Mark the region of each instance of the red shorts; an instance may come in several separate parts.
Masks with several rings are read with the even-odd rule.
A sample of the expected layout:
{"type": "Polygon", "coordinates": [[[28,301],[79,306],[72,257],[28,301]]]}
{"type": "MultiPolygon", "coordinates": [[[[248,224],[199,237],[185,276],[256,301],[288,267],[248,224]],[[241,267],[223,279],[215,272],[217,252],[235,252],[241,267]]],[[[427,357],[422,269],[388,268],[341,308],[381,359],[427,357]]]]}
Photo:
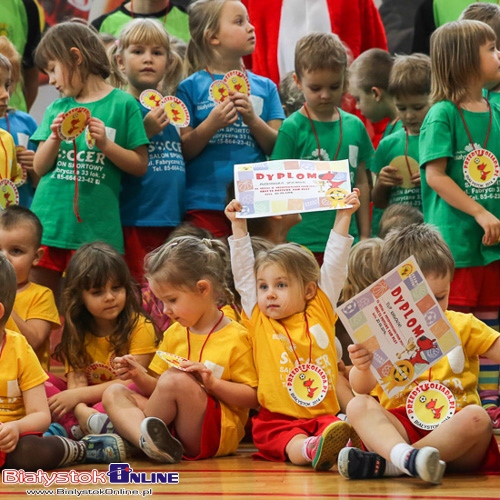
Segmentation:
{"type": "Polygon", "coordinates": [[[124,257],[132,275],[139,283],[143,283],[144,269],[144,258],[148,253],[162,245],[173,230],[173,227],[123,227],[124,245],[124,249],[125,253],[124,257]]]}
{"type": "Polygon", "coordinates": [[[481,266],[456,269],[454,275],[451,285],[449,300],[450,306],[473,307],[500,307],[500,288],[498,285],[500,282],[500,260],[492,263],[486,266],[481,266]]]}
{"type": "MultiPolygon", "coordinates": [[[[4,466],[6,461],[7,453],[0,451],[0,470],[2,470],[4,466]]],[[[41,437],[44,435],[40,432],[24,432],[26,433],[22,433],[19,435],[19,439],[20,439],[25,436],[30,435],[35,435],[41,437]]]]}
{"type": "Polygon", "coordinates": [[[71,258],[76,251],[71,249],[65,249],[49,246],[42,245],[43,253],[42,257],[36,267],[41,267],[55,271],[59,272],[61,274],[65,272],[71,258]]]}
{"type": "Polygon", "coordinates": [[[207,230],[212,234],[214,238],[222,238],[230,236],[232,234],[231,225],[223,211],[209,210],[188,210],[185,220],[196,226],[207,230]]]}
{"type": "MultiPolygon", "coordinates": [[[[493,435],[488,449],[485,455],[483,462],[477,471],[470,471],[473,472],[488,474],[500,474],[500,453],[498,444],[494,435],[493,435]]],[[[401,407],[389,410],[400,422],[404,427],[411,444],[416,442],[428,435],[431,431],[421,429],[413,425],[410,419],[408,418],[405,407],[401,407]]]]}
{"type": "MultiPolygon", "coordinates": [[[[202,428],[202,432],[200,446],[200,451],[198,455],[194,457],[184,455],[183,459],[190,461],[205,459],[214,457],[216,454],[220,446],[221,428],[221,421],[222,417],[221,408],[219,401],[207,394],[207,403],[202,428]]],[[[172,428],[172,433],[175,437],[175,428],[172,428]]]]}
{"type": "Polygon", "coordinates": [[[323,415],[318,417],[307,419],[299,419],[289,416],[277,413],[273,413],[261,407],[259,412],[252,420],[252,430],[253,440],[255,445],[259,451],[252,455],[252,458],[261,459],[277,462],[284,462],[288,460],[285,450],[288,444],[292,438],[298,435],[314,436],[319,434],[331,423],[340,420],[335,415],[323,415]]]}

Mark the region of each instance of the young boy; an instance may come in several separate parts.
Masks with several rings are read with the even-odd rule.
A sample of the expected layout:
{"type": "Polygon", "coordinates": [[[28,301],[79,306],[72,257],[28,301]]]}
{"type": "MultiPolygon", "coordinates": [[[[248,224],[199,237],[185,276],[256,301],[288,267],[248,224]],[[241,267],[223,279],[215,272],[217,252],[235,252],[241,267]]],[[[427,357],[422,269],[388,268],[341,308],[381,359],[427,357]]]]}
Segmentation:
{"type": "Polygon", "coordinates": [[[500,456],[497,443],[493,435],[488,413],[481,407],[477,387],[480,354],[495,361],[500,361],[500,334],[471,315],[447,311],[450,284],[454,271],[454,260],[449,248],[437,230],[426,224],[420,224],[393,231],[387,236],[381,255],[381,272],[385,274],[410,256],[414,256],[439,304],[462,343],[415,380],[416,384],[429,381],[438,382],[451,391],[458,411],[429,432],[414,425],[406,413],[405,404],[414,384],[403,389],[397,396],[390,398],[384,393],[370,370],[373,355],[361,345],[351,345],[348,349],[354,366],[349,374],[352,387],[358,395],[348,405],[347,418],[371,453],[352,448],[341,450],[338,461],[339,471],[345,478],[360,479],[407,474],[438,485],[447,465],[449,471],[459,473],[479,471],[498,472],[500,468],[500,456]],[[368,395],[374,388],[380,403],[368,395]]]}
{"type": "MultiPolygon", "coordinates": [[[[313,33],[300,39],[295,48],[295,82],[304,95],[305,104],[282,123],[271,158],[272,160],[285,159],[337,160],[348,159],[352,187],[357,187],[360,191],[361,207],[357,214],[357,220],[352,220],[349,232],[356,240],[370,236],[369,206],[370,196],[366,167],[370,161],[373,153],[373,147],[363,124],[358,118],[338,108],[346,86],[347,56],[345,48],[337,35],[329,33],[313,33]]],[[[305,246],[314,253],[320,264],[335,216],[335,211],[303,213],[301,223],[290,229],[288,236],[289,241],[297,242],[305,246]]]]}
{"type": "MultiPolygon", "coordinates": [[[[422,202],[420,190],[420,172],[418,151],[420,128],[430,106],[429,99],[431,81],[430,58],[422,53],[412,55],[396,56],[391,72],[388,87],[388,93],[392,97],[397,110],[397,115],[404,127],[388,136],[381,141],[376,151],[372,165],[372,171],[376,176],[376,181],[372,193],[373,205],[380,209],[384,209],[393,204],[408,204],[422,211],[422,202]]],[[[374,228],[373,233],[377,234],[379,228],[374,228]]]]}
{"type": "Polygon", "coordinates": [[[50,336],[51,330],[58,328],[60,324],[59,315],[52,292],[47,288],[29,281],[29,274],[32,266],[37,264],[43,252],[41,246],[42,226],[37,216],[27,208],[16,205],[12,205],[0,212],[0,249],[6,256],[13,266],[17,276],[17,294],[12,314],[7,323],[7,328],[20,333],[25,337],[37,355],[43,368],[48,372],[50,365],[50,336]]]}
{"type": "Polygon", "coordinates": [[[4,327],[10,314],[16,297],[17,281],[14,267],[0,251],[0,346],[1,356],[0,385],[0,468],[21,469],[28,471],[47,470],[75,463],[102,463],[123,462],[125,458],[124,441],[117,435],[96,436],[90,435],[78,442],[59,436],[42,437],[41,434],[48,428],[51,418],[44,387],[44,382],[47,377],[25,337],[4,327]]]}

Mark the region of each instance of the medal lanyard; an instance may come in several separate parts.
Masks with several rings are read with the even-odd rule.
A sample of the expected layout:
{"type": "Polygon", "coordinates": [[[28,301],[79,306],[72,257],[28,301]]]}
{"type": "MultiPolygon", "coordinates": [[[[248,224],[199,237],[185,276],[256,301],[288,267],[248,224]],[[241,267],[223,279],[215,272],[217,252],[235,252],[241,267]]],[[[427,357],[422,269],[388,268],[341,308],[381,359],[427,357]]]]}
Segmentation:
{"type": "MultiPolygon", "coordinates": [[[[311,126],[313,134],[315,138],[317,144],[318,152],[318,160],[322,160],[321,152],[321,148],[319,138],[317,133],[312,119],[308,110],[307,104],[304,102],[303,107],[311,126]]],[[[337,160],[340,149],[342,142],[343,137],[342,122],[342,117],[336,105],[334,109],[339,115],[339,140],[337,148],[333,160],[337,160]]]]}
{"type": "MultiPolygon", "coordinates": [[[[304,312],[305,329],[309,342],[309,362],[312,363],[312,340],[309,329],[307,316],[304,312]]],[[[301,364],[290,335],[284,323],[277,321],[284,329],[290,343],[291,348],[299,366],[301,364]]],[[[305,371],[307,370],[302,370],[305,371]]]]}
{"type": "MultiPolygon", "coordinates": [[[[220,317],[217,321],[208,334],[202,346],[199,356],[198,362],[201,362],[203,351],[211,335],[222,321],[224,317],[224,313],[222,310],[220,311],[221,315],[220,317]]],[[[186,331],[188,347],[188,352],[187,359],[190,360],[191,349],[190,340],[190,331],[187,327],[186,331]]]]}
{"type": "MultiPolygon", "coordinates": [[[[462,110],[458,103],[455,103],[462,121],[466,133],[472,148],[472,151],[476,149],[471,135],[466,123],[462,110]]],[[[484,144],[482,149],[486,149],[490,134],[492,123],[492,112],[490,104],[488,100],[486,101],[488,107],[489,115],[489,121],[484,144]]]]}
{"type": "Polygon", "coordinates": [[[409,135],[408,130],[405,126],[405,136],[406,134],[405,143],[405,153],[404,151],[405,160],[408,171],[411,179],[412,174],[413,175],[409,161],[408,151],[409,147],[409,135]]]}
{"type": "Polygon", "coordinates": [[[73,142],[73,148],[74,158],[73,167],[75,179],[75,187],[73,201],[73,210],[78,222],[81,223],[82,221],[81,217],[80,217],[78,208],[79,190],[78,172],[77,163],[77,153],[76,138],[71,142],[73,142]]]}
{"type": "Polygon", "coordinates": [[[398,124],[400,120],[398,117],[391,125],[389,130],[387,134],[388,135],[392,134],[397,124],[398,124]]]}

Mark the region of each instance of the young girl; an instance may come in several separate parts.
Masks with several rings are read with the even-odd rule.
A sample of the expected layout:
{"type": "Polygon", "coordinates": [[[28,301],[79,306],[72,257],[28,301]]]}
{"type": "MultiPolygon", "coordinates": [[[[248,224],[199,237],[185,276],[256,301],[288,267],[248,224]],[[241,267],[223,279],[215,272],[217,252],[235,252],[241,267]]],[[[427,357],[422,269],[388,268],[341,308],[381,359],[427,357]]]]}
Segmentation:
{"type": "Polygon", "coordinates": [[[255,35],[253,26],[249,22],[245,6],[238,0],[198,0],[189,7],[189,21],[191,37],[187,50],[186,60],[189,77],[180,84],[177,95],[187,106],[191,119],[190,126],[181,130],[184,157],[187,163],[187,219],[200,226],[209,229],[215,237],[227,236],[231,231],[223,213],[227,184],[233,181],[233,164],[265,161],[265,155],[271,154],[284,115],[275,84],[269,80],[244,70],[241,57],[252,53],[255,48],[255,35]],[[250,82],[250,95],[231,91],[223,102],[216,103],[208,91],[215,80],[222,80],[225,74],[233,70],[243,71],[250,82]]]}
{"type": "Polygon", "coordinates": [[[51,104],[46,111],[41,125],[31,139],[40,144],[34,158],[34,169],[41,177],[31,208],[39,216],[44,228],[43,242],[45,253],[34,274],[34,280],[55,290],[72,252],[86,242],[103,240],[123,252],[123,238],[119,214],[118,197],[122,171],[135,175],[143,175],[147,169],[147,140],[139,105],[133,97],[107,84],[105,80],[109,74],[109,64],[102,42],[93,30],[80,22],[64,22],[49,29],[38,46],[35,56],[37,66],[48,74],[50,82],[64,97],[51,104]],[[62,141],[58,133],[65,112],[77,107],[86,107],[91,117],[86,122],[87,129],[72,142],[62,141]]]}
{"type": "MultiPolygon", "coordinates": [[[[170,233],[183,219],[185,212],[185,169],[178,128],[170,123],[162,105],[150,111],[146,108],[142,107],[146,132],[151,141],[148,172],[141,179],[127,174],[123,177],[120,199],[120,212],[125,244],[125,258],[134,278],[140,282],[143,281],[143,264],[146,254],[164,243],[170,233]]],[[[161,81],[167,81],[170,88],[175,91],[182,72],[182,63],[179,57],[171,48],[168,34],[160,23],[152,19],[138,18],[127,24],[121,32],[118,42],[110,47],[112,73],[124,75],[128,84],[126,91],[138,100],[144,90],[157,89],[161,81]]]]}
{"type": "MultiPolygon", "coordinates": [[[[431,37],[431,61],[432,65],[431,100],[434,104],[426,117],[421,130],[420,145],[420,162],[426,173],[422,177],[422,196],[425,221],[436,225],[451,249],[457,267],[452,281],[449,301],[451,309],[461,312],[471,312],[485,323],[497,329],[500,304],[500,289],[497,285],[500,279],[500,182],[499,178],[500,138],[500,110],[483,98],[483,87],[500,82],[500,65],[495,33],[487,24],[473,20],[465,20],[444,24],[431,37]],[[457,239],[457,227],[463,237],[457,239]],[[462,56],[456,60],[454,53],[462,56]]],[[[496,390],[492,403],[498,406],[498,365],[492,365],[488,367],[488,380],[496,380],[496,390]]]]}
{"type": "Polygon", "coordinates": [[[337,388],[338,374],[334,324],[336,320],[334,309],[345,277],[348,254],[353,238],[348,235],[351,216],[359,207],[358,192],[357,188],[344,200],[352,207],[338,211],[326,249],[324,261],[321,271],[313,255],[307,250],[295,244],[281,244],[268,251],[260,251],[254,259],[245,219],[236,217],[236,212],[241,211],[241,204],[234,199],[226,208],[226,213],[232,224],[233,236],[229,238],[232,266],[236,288],[241,295],[243,312],[246,316],[259,380],[258,398],[261,409],[253,421],[253,440],[258,449],[257,457],[275,461],[289,460],[296,465],[311,464],[317,470],[328,470],[335,464],[338,453],[351,437],[351,427],[336,416],[340,410],[337,388]]]}
{"type": "Polygon", "coordinates": [[[134,445],[138,446],[153,460],[169,463],[178,462],[182,457],[192,460],[226,455],[235,452],[244,434],[244,426],[248,416],[248,409],[257,407],[257,379],[254,367],[251,347],[244,328],[224,315],[218,307],[219,302],[231,301],[231,294],[225,282],[226,250],[224,244],[216,240],[200,239],[187,236],[173,239],[148,256],[146,263],[146,276],[155,295],[163,301],[165,311],[175,322],[165,333],[163,341],[159,349],[185,358],[178,369],[172,368],[157,355],[149,367],[151,371],[161,376],[158,379],[138,370],[130,362],[130,356],[115,359],[119,375],[133,380],[145,396],[137,394],[122,386],[109,387],[104,394],[103,404],[117,432],[134,445]]]}
{"type": "MultiPolygon", "coordinates": [[[[139,292],[121,255],[110,246],[104,243],[84,244],[71,258],[66,274],[65,287],[62,294],[61,312],[65,320],[61,342],[56,348],[54,357],[65,363],[67,379],[67,390],[59,392],[52,388],[48,392],[50,409],[54,420],[60,420],[69,412],[73,412],[83,432],[89,431],[87,420],[97,410],[86,406],[100,402],[103,392],[108,385],[120,382],[112,365],[112,360],[117,356],[132,354],[140,365],[147,367],[156,349],[156,338],[153,324],[142,314],[139,292]]],[[[71,427],[76,422],[69,415],[60,422],[73,435],[71,427]]]]}

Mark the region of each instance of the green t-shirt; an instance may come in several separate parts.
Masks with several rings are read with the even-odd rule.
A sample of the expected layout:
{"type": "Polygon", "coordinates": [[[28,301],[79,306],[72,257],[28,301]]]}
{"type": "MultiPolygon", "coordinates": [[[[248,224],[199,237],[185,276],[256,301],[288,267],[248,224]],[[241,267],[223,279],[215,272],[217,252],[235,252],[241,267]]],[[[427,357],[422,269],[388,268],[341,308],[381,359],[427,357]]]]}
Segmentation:
{"type": "MultiPolygon", "coordinates": [[[[271,158],[272,160],[285,159],[302,159],[319,160],[318,146],[308,118],[298,110],[284,121],[279,131],[278,136],[271,158]]],[[[366,169],[370,169],[370,163],[373,153],[373,147],[367,132],[361,120],[352,114],[339,109],[342,119],[342,141],[337,160],[348,159],[351,187],[355,185],[358,165],[365,161],[366,169]]],[[[315,252],[324,252],[328,237],[334,222],[336,210],[319,212],[308,212],[302,214],[302,222],[292,228],[288,234],[288,239],[303,245],[315,252]]],[[[333,160],[338,146],[340,135],[340,120],[332,122],[313,121],[320,143],[322,160],[333,160]]],[[[359,239],[359,233],[354,216],[351,222],[350,233],[355,239],[359,239]]]]}
{"type": "MultiPolygon", "coordinates": [[[[436,28],[448,22],[455,21],[459,18],[462,12],[470,5],[475,2],[471,0],[433,0],[434,21],[436,28]]],[[[487,1],[481,3],[499,3],[496,1],[487,1]]],[[[480,2],[483,0],[474,0],[480,2]]]]}
{"type": "MultiPolygon", "coordinates": [[[[500,155],[500,109],[496,104],[492,104],[492,124],[487,149],[496,157],[494,162],[483,156],[480,162],[469,161],[468,155],[473,150],[456,105],[449,101],[441,101],[432,106],[425,119],[421,129],[419,151],[421,168],[425,169],[427,162],[442,158],[447,158],[446,174],[468,195],[483,206],[496,217],[500,219],[500,187],[498,159],[500,155]]],[[[437,226],[451,249],[458,268],[487,265],[500,259],[500,245],[486,246],[482,244],[483,230],[472,217],[452,207],[427,185],[425,172],[422,172],[421,181],[423,211],[425,221],[437,226]]],[[[462,110],[466,124],[477,150],[483,147],[488,128],[489,112],[473,112],[462,110]]]]}
{"type": "MultiPolygon", "coordinates": [[[[78,181],[78,208],[82,222],[78,222],[73,209],[73,202],[75,191],[74,160],[73,142],[62,141],[54,166],[42,177],[36,190],[31,209],[40,219],[44,228],[42,241],[44,245],[65,249],[76,249],[85,243],[100,240],[107,242],[119,251],[123,253],[123,239],[119,211],[119,196],[121,177],[121,171],[96,147],[90,149],[86,143],[85,132],[76,138],[78,181]]],[[[45,141],[51,134],[50,126],[57,115],[76,107],[86,107],[93,116],[105,122],[107,137],[119,145],[130,150],[149,143],[144,129],[141,110],[137,101],[131,95],[114,88],[105,98],[94,102],[82,104],[69,97],[56,100],[46,110],[42,123],[31,138],[35,142],[45,141]]]]}

